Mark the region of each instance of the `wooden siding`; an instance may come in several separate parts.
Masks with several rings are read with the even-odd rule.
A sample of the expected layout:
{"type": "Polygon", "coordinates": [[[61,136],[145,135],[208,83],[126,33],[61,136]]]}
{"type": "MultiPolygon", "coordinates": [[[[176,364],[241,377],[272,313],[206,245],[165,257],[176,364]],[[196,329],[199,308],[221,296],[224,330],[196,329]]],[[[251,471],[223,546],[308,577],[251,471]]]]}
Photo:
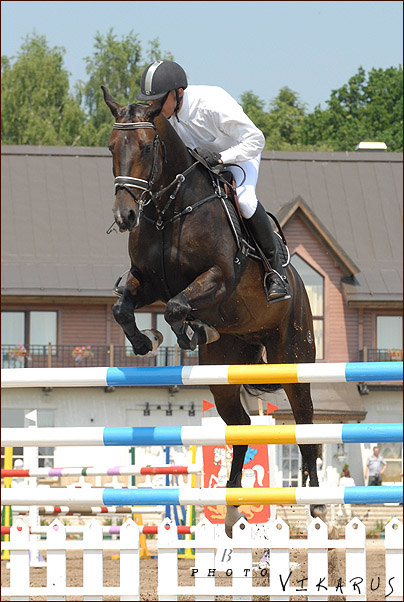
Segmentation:
{"type": "Polygon", "coordinates": [[[347,308],[343,300],[341,283],[342,271],[334,258],[320,242],[313,232],[299,216],[295,215],[287,224],[284,229],[285,234],[291,255],[296,253],[322,275],[324,279],[324,361],[329,362],[358,361],[358,309],[347,308]]]}
{"type": "MultiPolygon", "coordinates": [[[[319,239],[314,231],[297,212],[287,223],[284,229],[291,254],[296,253],[324,277],[324,362],[359,361],[359,350],[366,346],[370,348],[376,348],[376,315],[397,315],[397,311],[347,307],[342,292],[341,278],[343,274],[338,262],[319,239]]],[[[115,300],[97,300],[93,298],[89,301],[78,298],[68,298],[34,299],[21,297],[12,301],[3,297],[3,310],[58,310],[58,334],[57,341],[59,345],[124,345],[124,337],[121,329],[115,321],[112,314],[112,306],[115,300]]],[[[158,311],[163,311],[163,305],[159,304],[158,311]]],[[[157,307],[149,308],[144,311],[153,311],[157,307]]]]}

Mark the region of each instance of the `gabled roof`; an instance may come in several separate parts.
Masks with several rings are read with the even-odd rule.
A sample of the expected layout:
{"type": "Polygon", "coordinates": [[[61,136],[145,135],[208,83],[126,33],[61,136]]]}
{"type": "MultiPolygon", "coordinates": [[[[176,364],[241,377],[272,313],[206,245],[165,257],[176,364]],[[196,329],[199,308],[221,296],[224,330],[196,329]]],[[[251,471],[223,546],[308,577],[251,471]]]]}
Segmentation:
{"type": "Polygon", "coordinates": [[[320,240],[322,243],[334,257],[339,264],[342,271],[348,277],[360,271],[353,261],[348,256],[331,234],[329,233],[327,229],[313,213],[303,199],[298,195],[292,202],[283,206],[278,213],[277,217],[280,223],[281,227],[284,227],[290,219],[296,215],[300,216],[306,224],[320,240]]]}
{"type": "MultiPolygon", "coordinates": [[[[112,212],[113,188],[112,162],[109,152],[105,148],[2,146],[2,295],[10,295],[111,297],[111,288],[117,277],[128,268],[127,234],[106,233],[113,220],[112,212]]],[[[267,210],[278,216],[283,224],[294,215],[299,215],[333,255],[341,267],[347,303],[389,303],[402,301],[402,153],[305,153],[265,151],[262,156],[257,192],[258,197],[267,210]]]]}
{"type": "Polygon", "coordinates": [[[333,253],[342,268],[343,288],[347,302],[351,305],[368,303],[381,305],[402,303],[402,231],[403,217],[402,213],[403,189],[402,153],[375,152],[327,153],[267,151],[263,153],[257,190],[258,196],[268,211],[287,220],[288,212],[298,209],[300,214],[333,253]]]}

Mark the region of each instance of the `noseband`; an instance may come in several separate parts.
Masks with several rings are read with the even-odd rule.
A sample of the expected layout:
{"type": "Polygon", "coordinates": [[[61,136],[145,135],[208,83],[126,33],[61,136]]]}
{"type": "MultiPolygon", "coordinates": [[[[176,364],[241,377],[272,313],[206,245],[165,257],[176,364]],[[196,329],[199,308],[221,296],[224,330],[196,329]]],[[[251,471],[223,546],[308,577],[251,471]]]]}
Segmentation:
{"type": "Polygon", "coordinates": [[[115,191],[116,195],[118,188],[123,188],[127,190],[138,204],[141,205],[147,204],[152,199],[152,191],[151,189],[157,172],[158,150],[159,138],[156,126],[150,122],[138,122],[134,123],[130,122],[124,122],[122,123],[114,123],[113,128],[115,130],[130,130],[150,128],[154,129],[155,133],[153,143],[153,162],[149,180],[145,180],[140,178],[136,178],[129,176],[118,176],[114,179],[115,191]],[[131,189],[137,189],[136,188],[143,191],[139,200],[133,194],[131,189]],[[147,192],[150,196],[146,204],[143,198],[147,192]]]}

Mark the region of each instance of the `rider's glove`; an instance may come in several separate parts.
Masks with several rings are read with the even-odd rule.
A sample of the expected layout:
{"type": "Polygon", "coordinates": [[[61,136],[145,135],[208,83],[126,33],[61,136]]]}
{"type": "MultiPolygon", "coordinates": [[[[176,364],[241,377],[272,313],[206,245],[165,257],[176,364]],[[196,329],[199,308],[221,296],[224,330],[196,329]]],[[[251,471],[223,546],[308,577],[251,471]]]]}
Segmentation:
{"type": "Polygon", "coordinates": [[[220,161],[221,156],[219,153],[198,147],[194,149],[202,158],[208,165],[210,167],[214,167],[218,165],[220,161]]]}

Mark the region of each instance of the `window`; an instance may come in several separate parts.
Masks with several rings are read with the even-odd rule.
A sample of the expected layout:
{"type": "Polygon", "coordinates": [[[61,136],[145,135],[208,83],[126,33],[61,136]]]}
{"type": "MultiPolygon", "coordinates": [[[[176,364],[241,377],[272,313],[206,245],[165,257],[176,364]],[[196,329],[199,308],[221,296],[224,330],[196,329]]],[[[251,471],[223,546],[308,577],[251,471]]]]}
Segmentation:
{"type": "MultiPolygon", "coordinates": [[[[22,409],[1,408],[1,421],[3,427],[17,427],[22,428],[33,424],[26,417],[32,410],[22,409]]],[[[38,467],[53,467],[54,463],[54,447],[38,447],[38,467]]],[[[54,410],[37,410],[37,427],[54,427],[54,410]]],[[[24,447],[13,447],[13,466],[16,459],[24,460],[24,447]]],[[[4,446],[1,449],[1,466],[4,467],[4,446]]]]}
{"type": "Polygon", "coordinates": [[[297,445],[281,445],[281,455],[282,477],[282,487],[295,487],[299,486],[300,480],[301,456],[297,445]]]}
{"type": "MultiPolygon", "coordinates": [[[[57,312],[39,311],[33,311],[29,313],[29,341],[31,354],[43,354],[45,349],[47,354],[47,347],[50,342],[53,348],[56,348],[57,340],[57,312]]],[[[54,349],[54,353],[57,351],[54,349]]]]}
{"type": "Polygon", "coordinates": [[[377,316],[377,347],[378,351],[382,350],[386,355],[386,359],[402,359],[402,316],[377,316]],[[398,357],[398,352],[401,352],[401,357],[398,357]],[[393,357],[388,357],[390,355],[393,357]]]}
{"type": "Polygon", "coordinates": [[[313,319],[313,326],[316,349],[316,359],[320,360],[324,359],[324,278],[297,254],[294,254],[291,258],[291,262],[298,272],[303,281],[309,298],[313,319]]]}
{"type": "Polygon", "coordinates": [[[390,442],[388,443],[378,443],[380,454],[383,457],[387,464],[385,472],[383,474],[383,481],[401,483],[402,479],[403,465],[403,444],[399,442],[390,442]]]}
{"type": "Polygon", "coordinates": [[[51,343],[54,355],[56,353],[57,337],[57,311],[4,311],[1,315],[1,323],[2,367],[6,368],[13,367],[23,367],[25,362],[24,357],[16,357],[11,355],[10,352],[16,346],[23,345],[27,351],[27,358],[31,355],[46,355],[48,352],[48,344],[51,343]]]}

